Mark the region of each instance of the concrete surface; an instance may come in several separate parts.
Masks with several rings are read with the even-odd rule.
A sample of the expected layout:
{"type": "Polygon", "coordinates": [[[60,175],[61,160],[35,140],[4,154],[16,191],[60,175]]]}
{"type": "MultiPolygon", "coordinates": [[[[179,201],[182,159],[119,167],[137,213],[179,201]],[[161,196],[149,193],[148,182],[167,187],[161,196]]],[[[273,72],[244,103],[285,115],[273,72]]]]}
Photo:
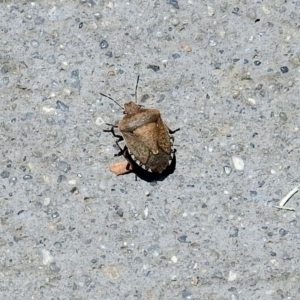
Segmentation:
{"type": "Polygon", "coordinates": [[[46,1],[1,1],[0,6],[0,122],[1,176],[0,299],[105,299],[212,299],[221,300],[264,299],[300,299],[300,247],[299,194],[292,197],[287,205],[296,211],[277,210],[273,207],[299,183],[300,112],[299,93],[300,53],[299,47],[300,1],[269,0],[187,1],[166,1],[108,1],[104,0],[46,1]],[[142,105],[159,109],[166,124],[172,129],[181,128],[174,136],[178,162],[175,173],[158,182],[135,181],[134,174],[117,177],[109,171],[109,166],[123,159],[113,156],[117,152],[112,135],[103,132],[106,123],[116,123],[123,117],[122,110],[110,100],[100,96],[100,92],[110,95],[122,104],[133,99],[137,75],[141,77],[137,96],[142,105]]]}

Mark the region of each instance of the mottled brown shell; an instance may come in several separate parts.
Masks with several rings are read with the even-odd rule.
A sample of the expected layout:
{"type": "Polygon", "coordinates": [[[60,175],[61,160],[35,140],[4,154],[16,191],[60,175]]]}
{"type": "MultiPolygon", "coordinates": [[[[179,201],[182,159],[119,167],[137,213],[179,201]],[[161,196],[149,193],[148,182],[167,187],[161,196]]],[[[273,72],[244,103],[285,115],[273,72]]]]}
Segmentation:
{"type": "Polygon", "coordinates": [[[138,160],[147,168],[154,172],[160,173],[168,167],[171,154],[171,145],[168,127],[162,121],[159,110],[153,109],[142,109],[140,106],[133,102],[125,103],[125,110],[126,115],[120,122],[118,127],[130,152],[138,160]]]}

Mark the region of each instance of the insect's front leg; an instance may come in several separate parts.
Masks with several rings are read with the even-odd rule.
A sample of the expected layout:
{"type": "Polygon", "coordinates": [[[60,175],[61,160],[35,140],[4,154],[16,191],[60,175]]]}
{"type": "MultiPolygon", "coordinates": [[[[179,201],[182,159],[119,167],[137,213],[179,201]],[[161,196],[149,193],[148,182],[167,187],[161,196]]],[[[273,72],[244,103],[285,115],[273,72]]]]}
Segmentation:
{"type": "Polygon", "coordinates": [[[176,130],[170,130],[172,129],[168,128],[169,134],[173,134],[180,130],[180,128],[174,129],[176,130]]]}
{"type": "Polygon", "coordinates": [[[122,148],[119,144],[119,142],[120,142],[124,140],[123,136],[119,135],[115,133],[114,128],[118,128],[118,126],[116,125],[111,124],[107,123],[105,124],[110,126],[112,127],[108,130],[103,130],[104,132],[108,132],[112,133],[113,136],[117,138],[116,143],[116,144],[118,147],[120,151],[116,154],[113,156],[120,156],[124,154],[125,150],[125,147],[123,150],[122,148]]]}

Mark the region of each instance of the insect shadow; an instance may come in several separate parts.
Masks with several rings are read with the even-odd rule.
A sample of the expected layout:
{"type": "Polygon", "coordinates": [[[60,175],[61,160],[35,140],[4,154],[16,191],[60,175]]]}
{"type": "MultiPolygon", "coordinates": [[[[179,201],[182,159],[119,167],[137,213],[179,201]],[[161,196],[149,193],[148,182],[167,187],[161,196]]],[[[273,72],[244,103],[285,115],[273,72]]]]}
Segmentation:
{"type": "Polygon", "coordinates": [[[128,171],[131,167],[133,173],[138,177],[146,181],[163,180],[169,175],[173,173],[176,167],[176,149],[172,149],[174,137],[169,135],[175,133],[179,128],[173,131],[168,128],[166,124],[162,120],[159,110],[155,109],[146,109],[137,104],[137,90],[139,79],[138,75],[135,91],[135,98],[136,102],[132,102],[125,103],[124,108],[110,96],[100,93],[102,96],[106,97],[114,102],[123,109],[124,117],[118,125],[108,124],[112,129],[103,131],[110,132],[117,138],[116,143],[119,149],[119,153],[114,156],[124,156],[128,163],[128,171]],[[114,130],[117,127],[122,135],[116,134],[114,130]],[[125,144],[123,149],[119,143],[124,140],[125,144]]]}

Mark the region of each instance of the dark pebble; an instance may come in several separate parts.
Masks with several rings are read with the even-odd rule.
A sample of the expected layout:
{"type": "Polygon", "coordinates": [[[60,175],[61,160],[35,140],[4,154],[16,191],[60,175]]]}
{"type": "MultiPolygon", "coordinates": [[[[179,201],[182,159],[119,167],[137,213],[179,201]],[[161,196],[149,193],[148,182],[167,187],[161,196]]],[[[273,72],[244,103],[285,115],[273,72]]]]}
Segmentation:
{"type": "Polygon", "coordinates": [[[77,68],[75,71],[74,69],[71,73],[71,78],[74,79],[79,79],[79,71],[77,68]]]}
{"type": "Polygon", "coordinates": [[[177,9],[179,9],[178,1],[176,0],[169,0],[166,2],[170,4],[177,9]]]}
{"type": "Polygon", "coordinates": [[[28,174],[26,175],[24,175],[23,178],[24,180],[28,180],[32,179],[32,176],[28,174]]]}
{"type": "Polygon", "coordinates": [[[56,109],[59,109],[65,112],[68,111],[69,111],[69,106],[62,102],[62,101],[59,100],[55,103],[57,104],[56,109]]]}
{"type": "Polygon", "coordinates": [[[233,230],[235,232],[229,236],[231,237],[238,237],[239,229],[236,228],[233,230]]]}
{"type": "Polygon", "coordinates": [[[45,21],[45,19],[41,17],[36,17],[34,21],[35,25],[40,25],[44,23],[45,21]]]}
{"type": "Polygon", "coordinates": [[[5,74],[8,72],[8,67],[4,65],[1,69],[1,71],[4,75],[5,74]]]}
{"type": "Polygon", "coordinates": [[[284,237],[282,236],[284,236],[288,233],[285,229],[281,228],[279,231],[280,236],[284,237]]]}
{"type": "Polygon", "coordinates": [[[61,231],[65,230],[65,226],[61,224],[58,224],[57,226],[57,230],[60,231],[61,231]]]}
{"type": "Polygon", "coordinates": [[[186,287],[182,292],[182,295],[183,299],[193,299],[193,295],[190,290],[189,291],[186,287]]]}
{"type": "Polygon", "coordinates": [[[148,64],[147,69],[151,69],[156,72],[160,70],[160,67],[156,65],[149,65],[148,64]]]}
{"type": "Polygon", "coordinates": [[[234,14],[238,14],[239,10],[239,8],[238,7],[234,7],[232,13],[234,14]]]}
{"type": "Polygon", "coordinates": [[[176,53],[174,54],[172,54],[172,58],[175,59],[177,59],[181,57],[180,54],[176,53]]]}
{"type": "Polygon", "coordinates": [[[99,45],[101,49],[105,49],[108,48],[109,45],[107,41],[106,40],[102,40],[99,45]]]}
{"type": "Polygon", "coordinates": [[[188,243],[187,240],[187,236],[185,235],[181,235],[183,236],[178,237],[178,241],[182,243],[188,243]]]}
{"type": "Polygon", "coordinates": [[[107,51],[109,52],[106,52],[105,56],[109,57],[110,58],[113,56],[112,51],[107,51]]]}
{"type": "Polygon", "coordinates": [[[61,183],[62,181],[66,181],[67,180],[66,176],[62,175],[59,175],[57,181],[57,183],[61,183]]]}
{"type": "Polygon", "coordinates": [[[49,266],[50,270],[51,270],[55,272],[59,272],[60,270],[60,268],[55,264],[57,263],[53,262],[52,263],[51,262],[49,266]]]}
{"type": "Polygon", "coordinates": [[[248,59],[244,59],[244,64],[250,63],[249,62],[249,60],[248,59]]]}
{"type": "Polygon", "coordinates": [[[255,191],[250,191],[250,195],[252,196],[256,196],[257,194],[257,192],[255,191]]]}
{"type": "Polygon", "coordinates": [[[66,173],[71,170],[71,167],[67,162],[63,161],[59,161],[57,164],[57,169],[66,173]]]}
{"type": "Polygon", "coordinates": [[[270,255],[274,257],[275,256],[277,255],[276,252],[271,251],[270,254],[270,255]]]}
{"type": "Polygon", "coordinates": [[[66,124],[66,120],[62,119],[63,120],[58,120],[58,122],[57,122],[60,127],[64,127],[66,124]]]}
{"type": "Polygon", "coordinates": [[[79,24],[79,28],[82,28],[83,26],[83,22],[80,22],[79,24]]]}
{"type": "Polygon", "coordinates": [[[48,117],[46,120],[47,125],[51,126],[55,125],[55,121],[52,117],[48,117]]]}
{"type": "Polygon", "coordinates": [[[122,208],[118,208],[117,213],[119,217],[123,217],[124,214],[122,208]]]}
{"type": "Polygon", "coordinates": [[[58,218],[59,217],[59,213],[58,212],[54,212],[52,215],[52,218],[58,218]]]}
{"type": "Polygon", "coordinates": [[[4,85],[8,85],[9,83],[9,77],[5,77],[1,80],[3,81],[4,85]]]}
{"type": "Polygon", "coordinates": [[[35,52],[31,54],[32,58],[37,59],[43,60],[43,56],[40,55],[39,52],[35,52]]]}
{"type": "Polygon", "coordinates": [[[280,68],[280,69],[283,74],[288,72],[289,71],[288,67],[284,66],[280,68]]]}
{"type": "Polygon", "coordinates": [[[259,61],[254,61],[254,64],[257,66],[261,65],[261,62],[259,61]]]}
{"type": "Polygon", "coordinates": [[[0,175],[3,179],[6,178],[8,178],[10,174],[7,170],[3,171],[2,171],[0,175]]]}

